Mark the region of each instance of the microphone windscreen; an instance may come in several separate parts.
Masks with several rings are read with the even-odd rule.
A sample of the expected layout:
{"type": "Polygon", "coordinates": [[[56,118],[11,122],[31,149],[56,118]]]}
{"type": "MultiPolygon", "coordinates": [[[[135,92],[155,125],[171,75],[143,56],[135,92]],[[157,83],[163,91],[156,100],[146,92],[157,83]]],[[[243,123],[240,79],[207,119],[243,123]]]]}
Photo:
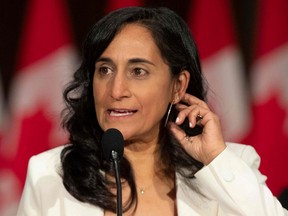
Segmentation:
{"type": "Polygon", "coordinates": [[[103,151],[104,159],[108,161],[112,158],[111,157],[112,150],[116,151],[118,155],[118,159],[120,160],[123,156],[124,148],[124,139],[122,133],[118,130],[114,128],[111,128],[107,130],[103,134],[101,142],[103,151]]]}

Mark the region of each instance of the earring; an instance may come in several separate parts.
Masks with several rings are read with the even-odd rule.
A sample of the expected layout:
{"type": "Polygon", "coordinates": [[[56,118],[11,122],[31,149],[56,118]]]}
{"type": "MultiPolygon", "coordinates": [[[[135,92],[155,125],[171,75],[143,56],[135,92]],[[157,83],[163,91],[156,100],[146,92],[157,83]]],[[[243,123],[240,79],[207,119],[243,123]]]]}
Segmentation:
{"type": "Polygon", "coordinates": [[[166,127],[168,122],[170,113],[172,108],[173,102],[171,103],[170,104],[167,114],[164,127],[166,127]]]}

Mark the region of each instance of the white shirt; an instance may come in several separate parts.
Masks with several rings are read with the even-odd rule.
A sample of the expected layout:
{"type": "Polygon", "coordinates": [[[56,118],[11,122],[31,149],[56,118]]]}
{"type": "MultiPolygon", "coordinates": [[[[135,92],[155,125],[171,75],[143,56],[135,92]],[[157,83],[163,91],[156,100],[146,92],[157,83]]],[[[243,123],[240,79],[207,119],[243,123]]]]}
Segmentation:
{"type": "MultiPolygon", "coordinates": [[[[199,170],[189,184],[176,172],[176,195],[178,216],[228,216],[233,215],[242,216],[288,216],[288,212],[284,209],[265,184],[266,177],[261,174],[258,169],[260,162],[259,156],[251,146],[237,144],[227,143],[227,148],[220,154],[208,165],[199,170]]],[[[104,212],[101,208],[85,203],[78,201],[67,192],[58,173],[61,168],[60,156],[63,146],[61,146],[32,157],[29,162],[26,182],[19,207],[17,216],[103,216],[104,212]]]]}

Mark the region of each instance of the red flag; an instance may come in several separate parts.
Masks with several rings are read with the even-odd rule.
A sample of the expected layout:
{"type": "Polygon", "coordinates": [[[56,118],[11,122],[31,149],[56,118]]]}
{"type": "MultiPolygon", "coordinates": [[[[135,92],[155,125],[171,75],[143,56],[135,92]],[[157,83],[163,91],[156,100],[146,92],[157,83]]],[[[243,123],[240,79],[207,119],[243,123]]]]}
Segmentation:
{"type": "Polygon", "coordinates": [[[25,180],[28,161],[31,156],[38,153],[58,145],[63,144],[67,141],[66,136],[60,126],[60,112],[62,108],[62,95],[63,85],[67,83],[68,79],[73,72],[76,61],[76,54],[71,45],[71,40],[68,19],[64,1],[56,0],[42,1],[44,0],[30,0],[27,13],[19,52],[17,72],[10,90],[9,102],[11,115],[9,128],[2,140],[0,147],[0,186],[6,186],[5,190],[0,191],[0,215],[16,215],[10,212],[16,211],[15,204],[18,200],[25,180]]]}
{"type": "Polygon", "coordinates": [[[106,11],[108,12],[116,10],[124,7],[137,6],[142,6],[143,4],[142,0],[120,0],[122,1],[116,0],[108,0],[107,2],[106,11]]]}
{"type": "Polygon", "coordinates": [[[255,54],[255,58],[251,73],[251,79],[253,94],[253,129],[248,140],[254,144],[262,159],[262,163],[261,168],[262,172],[268,176],[267,184],[275,195],[278,195],[284,187],[288,187],[287,163],[288,153],[288,30],[287,26],[288,20],[288,0],[261,0],[259,6],[257,28],[255,54]]]}
{"type": "Polygon", "coordinates": [[[226,140],[233,141],[240,141],[249,130],[250,123],[249,120],[249,110],[247,104],[247,95],[243,67],[243,63],[237,45],[235,34],[233,27],[234,26],[232,16],[230,5],[230,1],[224,0],[195,0],[191,6],[190,13],[191,14],[188,18],[188,24],[189,24],[198,47],[202,64],[203,72],[208,82],[209,88],[208,101],[220,118],[222,122],[223,130],[226,140]]]}

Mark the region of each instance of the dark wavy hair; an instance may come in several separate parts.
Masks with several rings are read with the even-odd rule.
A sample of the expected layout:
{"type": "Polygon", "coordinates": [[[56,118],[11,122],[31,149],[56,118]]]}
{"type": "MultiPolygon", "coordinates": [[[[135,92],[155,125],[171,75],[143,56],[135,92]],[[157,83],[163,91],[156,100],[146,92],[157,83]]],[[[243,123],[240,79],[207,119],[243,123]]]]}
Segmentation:
{"type": "MultiPolygon", "coordinates": [[[[82,63],[79,68],[74,74],[73,79],[66,88],[64,92],[64,99],[67,106],[64,112],[63,126],[69,133],[70,144],[65,146],[61,154],[63,184],[69,193],[78,200],[84,202],[115,212],[115,196],[110,189],[115,186],[113,182],[109,182],[105,177],[105,172],[113,175],[111,164],[104,161],[100,142],[103,132],[97,121],[94,105],[92,80],[95,68],[96,61],[111,42],[117,33],[126,25],[131,23],[138,24],[146,28],[150,31],[155,42],[159,49],[164,60],[169,66],[172,76],[177,76],[181,71],[186,70],[190,72],[190,80],[188,86],[187,92],[205,101],[205,90],[197,49],[190,32],[185,22],[175,13],[169,9],[165,8],[154,8],[130,7],[117,10],[109,14],[96,23],[89,32],[83,44],[82,57],[82,63]]],[[[187,179],[193,178],[194,174],[204,165],[188,155],[164,125],[166,116],[163,117],[159,137],[159,154],[160,158],[167,166],[164,172],[167,177],[172,177],[177,172],[187,179]]],[[[120,163],[121,171],[121,178],[125,179],[131,190],[130,198],[124,207],[125,212],[133,206],[137,207],[137,192],[134,180],[133,171],[128,161],[124,157],[120,163]]],[[[188,135],[194,135],[201,132],[201,128],[189,129],[187,122],[180,126],[188,135]]],[[[169,120],[174,120],[177,115],[177,111],[173,106],[169,120]]]]}

